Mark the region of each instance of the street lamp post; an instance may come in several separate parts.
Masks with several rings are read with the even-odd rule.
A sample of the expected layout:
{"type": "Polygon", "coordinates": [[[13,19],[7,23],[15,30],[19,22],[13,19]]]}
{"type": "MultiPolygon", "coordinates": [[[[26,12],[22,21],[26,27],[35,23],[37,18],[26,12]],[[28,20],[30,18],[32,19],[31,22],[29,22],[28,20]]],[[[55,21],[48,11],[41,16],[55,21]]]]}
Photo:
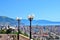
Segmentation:
{"type": "Polygon", "coordinates": [[[34,16],[33,15],[29,15],[28,18],[30,22],[30,40],[33,40],[32,37],[31,31],[32,27],[31,28],[32,21],[34,16]]]}
{"type": "Polygon", "coordinates": [[[18,30],[17,39],[19,40],[19,32],[20,24],[21,18],[19,19],[18,17],[16,18],[18,22],[18,30]]]}

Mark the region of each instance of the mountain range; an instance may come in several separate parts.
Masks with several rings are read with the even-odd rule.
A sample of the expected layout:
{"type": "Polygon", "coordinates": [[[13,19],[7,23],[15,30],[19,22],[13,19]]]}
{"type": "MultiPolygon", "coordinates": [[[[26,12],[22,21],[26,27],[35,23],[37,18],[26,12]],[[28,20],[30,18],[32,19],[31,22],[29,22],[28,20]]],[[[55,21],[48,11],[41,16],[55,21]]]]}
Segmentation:
{"type": "MultiPolygon", "coordinates": [[[[0,16],[0,26],[1,24],[4,25],[6,24],[11,25],[17,25],[17,21],[18,20],[14,19],[4,16],[0,16]]],[[[32,25],[60,25],[60,22],[55,22],[47,20],[33,20],[32,23],[32,25]]],[[[22,25],[29,25],[29,20],[27,19],[22,19],[21,22],[22,25]]]]}

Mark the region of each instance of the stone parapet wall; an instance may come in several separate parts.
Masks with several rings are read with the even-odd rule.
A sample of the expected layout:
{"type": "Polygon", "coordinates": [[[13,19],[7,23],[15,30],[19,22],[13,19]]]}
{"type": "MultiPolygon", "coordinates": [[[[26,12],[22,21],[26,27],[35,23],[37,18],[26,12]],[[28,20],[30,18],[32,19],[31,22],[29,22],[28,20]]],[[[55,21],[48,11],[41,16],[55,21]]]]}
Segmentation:
{"type": "MultiPolygon", "coordinates": [[[[0,40],[17,40],[17,35],[15,34],[0,34],[0,40]]],[[[20,40],[29,40],[29,38],[25,36],[20,34],[19,37],[20,40]]]]}

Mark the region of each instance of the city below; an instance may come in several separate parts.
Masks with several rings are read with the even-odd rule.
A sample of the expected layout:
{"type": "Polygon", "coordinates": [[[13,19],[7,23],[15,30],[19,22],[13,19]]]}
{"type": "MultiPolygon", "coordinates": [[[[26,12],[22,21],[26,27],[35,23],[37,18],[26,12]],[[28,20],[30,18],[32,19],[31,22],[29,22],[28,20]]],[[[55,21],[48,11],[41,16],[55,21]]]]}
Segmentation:
{"type": "Polygon", "coordinates": [[[13,19],[4,16],[0,16],[0,40],[17,40],[18,39],[18,40],[30,40],[31,39],[31,40],[60,40],[60,25],[59,24],[60,24],[60,22],[51,22],[51,21],[47,21],[47,20],[40,20],[40,21],[35,21],[35,20],[33,21],[29,19],[29,20],[23,20],[23,21],[17,18],[17,21],[13,19]],[[29,25],[29,21],[30,21],[30,25],[29,25]],[[37,23],[40,22],[40,24],[37,23]],[[35,25],[35,23],[37,24],[35,25]],[[44,22],[45,22],[45,23],[44,22]],[[28,23],[28,24],[27,24],[28,23]],[[44,24],[43,24],[44,23],[44,24]],[[50,25],[49,25],[50,24],[50,25]]]}

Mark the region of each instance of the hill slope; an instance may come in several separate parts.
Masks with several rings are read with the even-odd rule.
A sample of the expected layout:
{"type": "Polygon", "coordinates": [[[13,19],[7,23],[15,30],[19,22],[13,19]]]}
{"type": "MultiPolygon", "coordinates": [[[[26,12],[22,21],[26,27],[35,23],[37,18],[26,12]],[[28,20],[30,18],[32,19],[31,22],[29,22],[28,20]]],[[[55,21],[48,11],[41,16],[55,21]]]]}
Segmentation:
{"type": "MultiPolygon", "coordinates": [[[[5,25],[6,24],[13,25],[17,25],[17,21],[14,19],[8,17],[2,16],[0,16],[0,24],[5,25]]],[[[60,25],[60,22],[54,22],[46,20],[33,20],[32,23],[32,25],[60,25]]],[[[21,23],[25,25],[29,25],[29,20],[23,19],[22,18],[21,23]]]]}

